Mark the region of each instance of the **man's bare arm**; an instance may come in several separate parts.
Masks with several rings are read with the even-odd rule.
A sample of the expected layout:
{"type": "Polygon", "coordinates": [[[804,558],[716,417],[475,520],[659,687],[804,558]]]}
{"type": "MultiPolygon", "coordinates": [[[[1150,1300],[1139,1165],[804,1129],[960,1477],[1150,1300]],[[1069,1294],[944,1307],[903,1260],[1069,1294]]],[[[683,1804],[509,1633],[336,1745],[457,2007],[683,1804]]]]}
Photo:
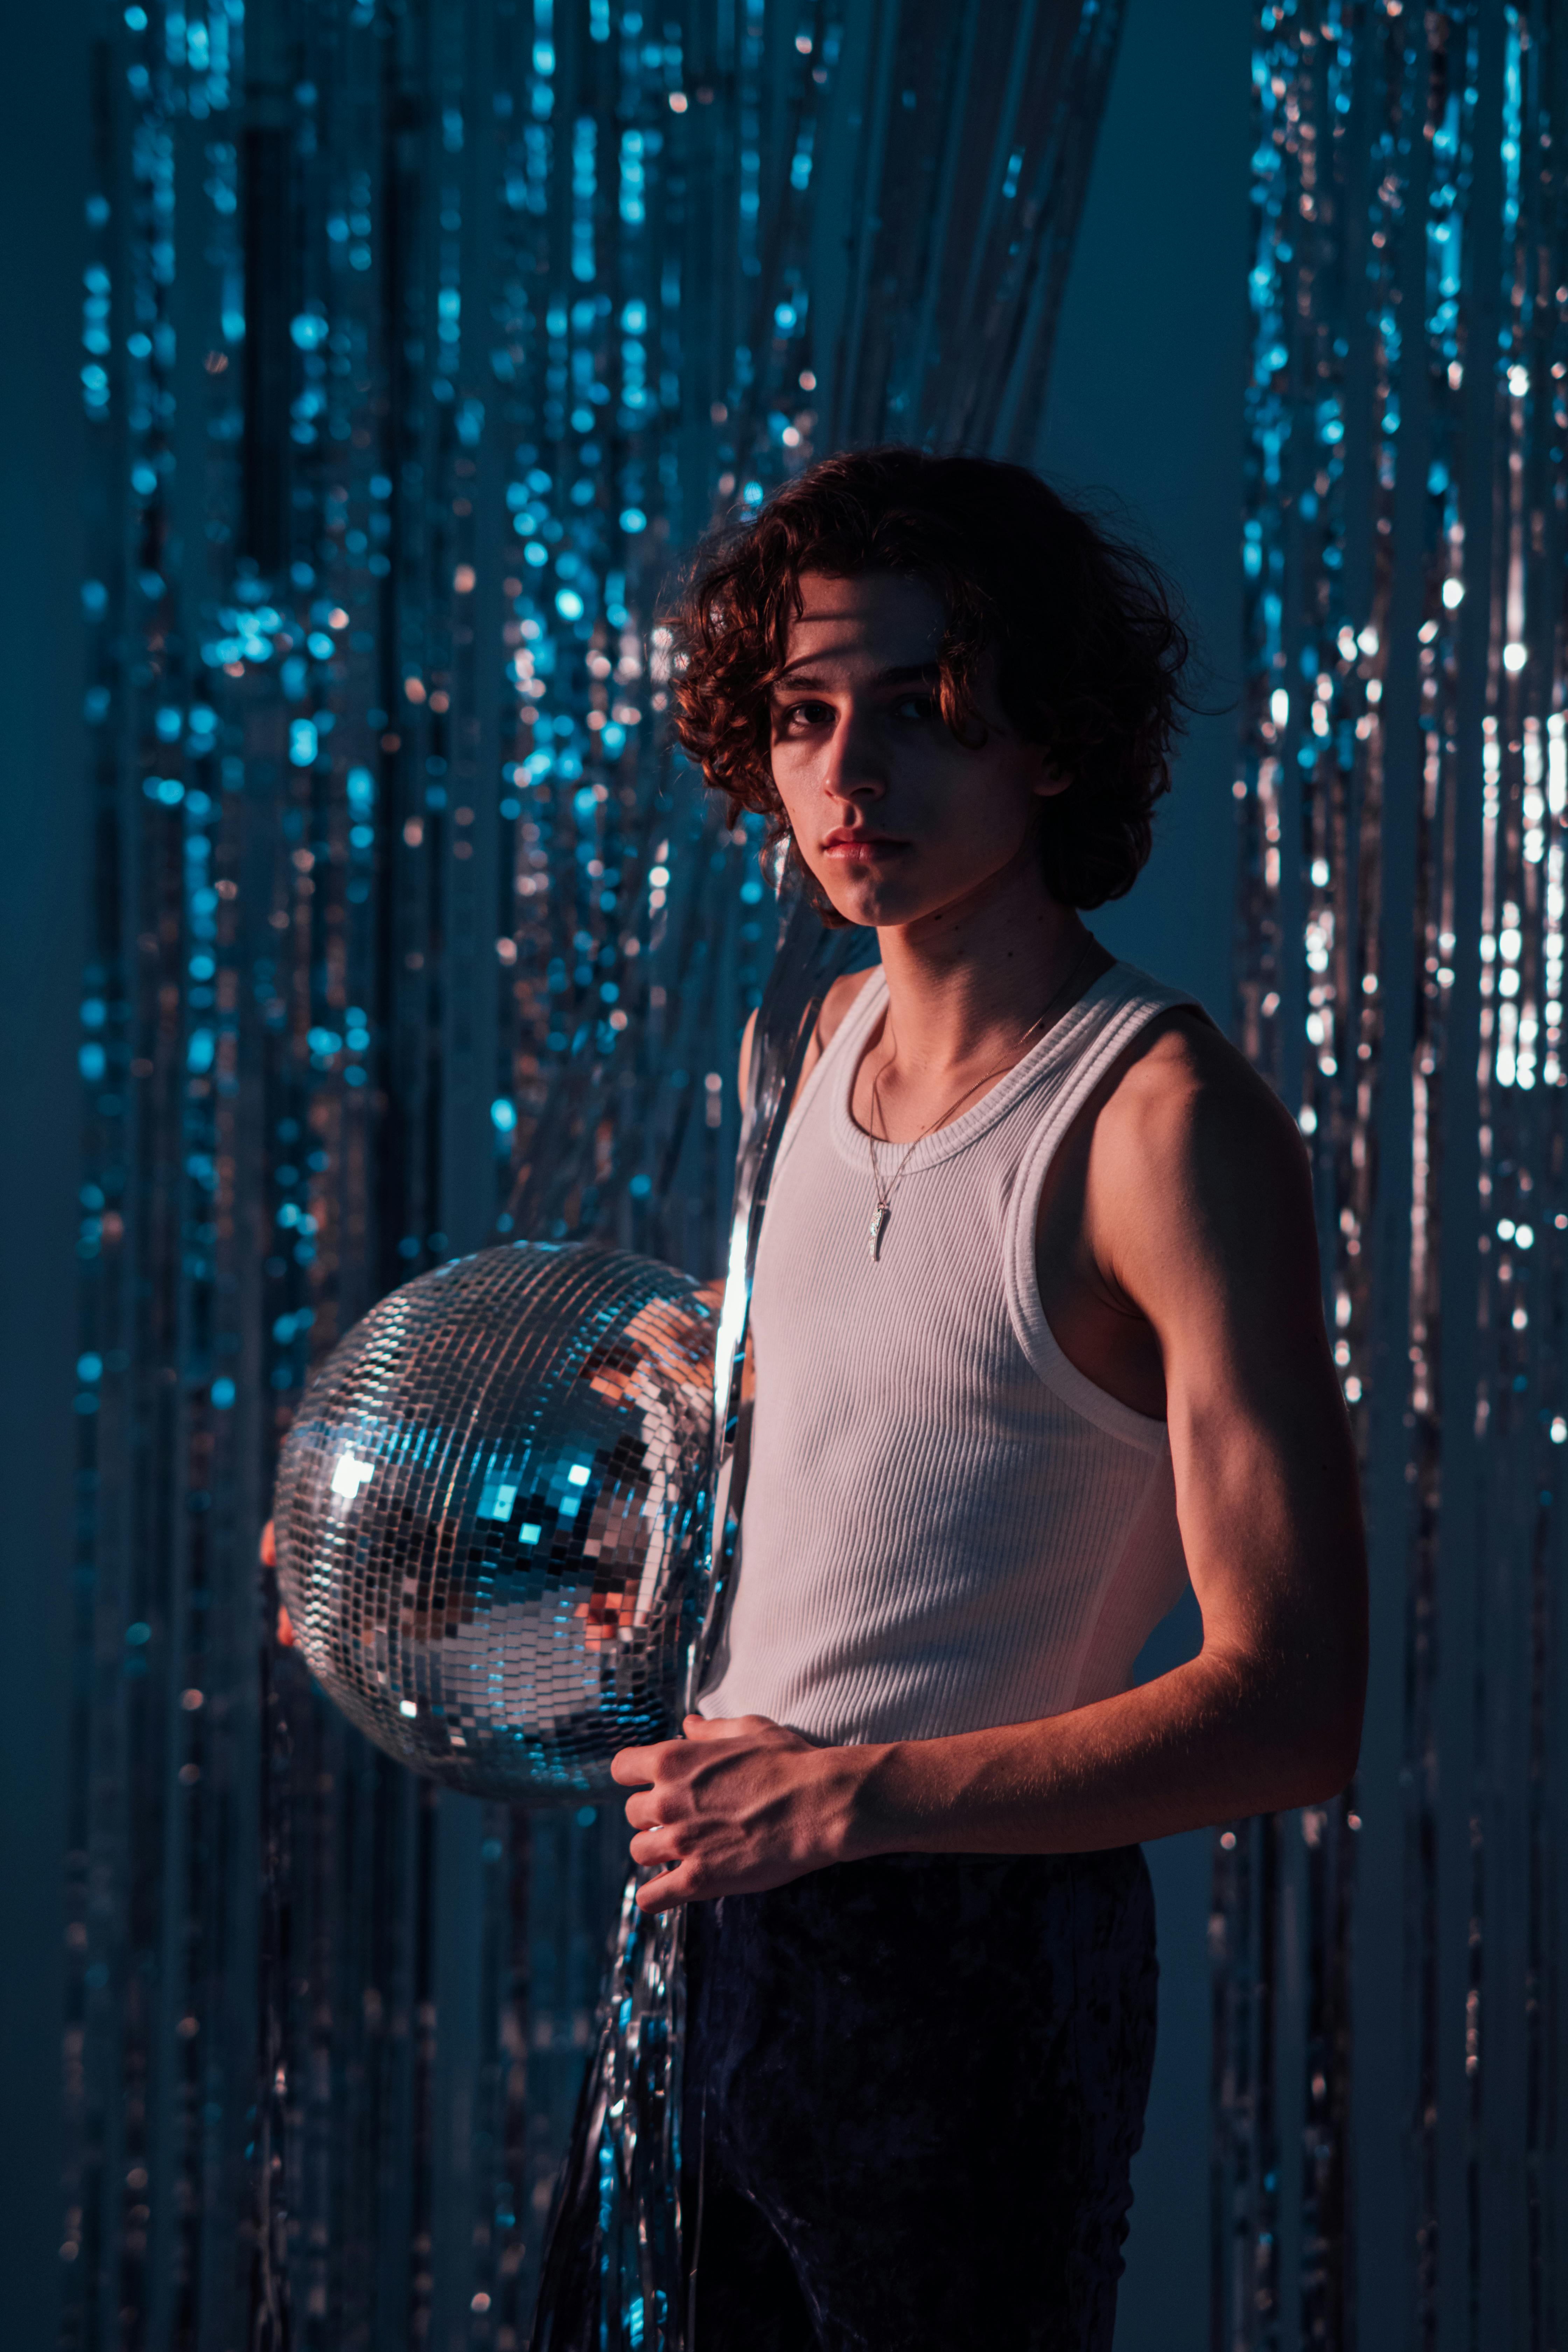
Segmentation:
{"type": "Polygon", "coordinates": [[[1352,1441],[1321,1318],[1309,1177],[1289,1118],[1227,1045],[1188,1028],[1169,1033],[1130,1072],[1096,1125],[1085,1203],[1089,1240],[1108,1287],[1148,1318],[1162,1343],[1180,1525],[1205,1631],[1199,1656],[1149,1685],[1059,1717],[932,1740],[824,1749],[760,1718],[688,1725],[688,1739],[625,1754],[616,1777],[640,1790],[627,1805],[637,1861],[668,1866],[644,1892],[649,1905],[771,1885],[830,1862],[891,1851],[1058,1852],[1094,1850],[1328,1797],[1354,1769],[1365,1678],[1364,1561],[1352,1441]]]}

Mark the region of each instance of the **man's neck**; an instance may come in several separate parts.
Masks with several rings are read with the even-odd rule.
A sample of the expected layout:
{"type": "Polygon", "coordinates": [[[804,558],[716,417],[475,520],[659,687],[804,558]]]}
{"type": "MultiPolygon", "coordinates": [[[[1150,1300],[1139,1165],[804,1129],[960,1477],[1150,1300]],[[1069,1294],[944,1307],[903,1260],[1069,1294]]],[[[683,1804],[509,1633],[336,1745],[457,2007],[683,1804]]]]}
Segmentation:
{"type": "Polygon", "coordinates": [[[882,1042],[888,1080],[927,1081],[1010,1055],[1058,994],[1090,941],[1076,909],[1060,905],[1047,893],[1034,856],[991,878],[980,891],[913,923],[879,930],[889,1003],[882,1042]]]}

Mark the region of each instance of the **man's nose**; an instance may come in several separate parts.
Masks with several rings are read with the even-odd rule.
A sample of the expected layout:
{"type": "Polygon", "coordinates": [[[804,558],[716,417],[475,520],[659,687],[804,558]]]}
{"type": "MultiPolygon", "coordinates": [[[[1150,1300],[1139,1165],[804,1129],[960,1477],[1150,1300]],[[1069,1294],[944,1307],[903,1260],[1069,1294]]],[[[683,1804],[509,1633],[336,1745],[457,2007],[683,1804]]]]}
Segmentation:
{"type": "Polygon", "coordinates": [[[824,788],[832,797],[854,803],[880,797],[887,786],[885,751],[878,730],[868,715],[852,709],[842,717],[826,746],[824,788]]]}

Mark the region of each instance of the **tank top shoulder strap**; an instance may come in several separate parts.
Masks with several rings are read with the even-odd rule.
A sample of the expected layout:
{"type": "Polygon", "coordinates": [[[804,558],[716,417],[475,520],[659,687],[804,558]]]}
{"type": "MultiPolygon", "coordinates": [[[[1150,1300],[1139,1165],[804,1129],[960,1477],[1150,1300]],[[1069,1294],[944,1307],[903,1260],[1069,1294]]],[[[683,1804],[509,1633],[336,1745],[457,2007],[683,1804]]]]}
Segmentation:
{"type": "Polygon", "coordinates": [[[1188,1010],[1208,1017],[1192,994],[1119,961],[1068,1017],[1080,1027],[1080,1034],[1062,1042],[1069,1047],[1057,1083],[1048,1088],[1023,1142],[1013,1181],[1004,1226],[1003,1255],[1009,1313],[1020,1343],[1035,1370],[1090,1418],[1115,1434],[1142,1444],[1163,1444],[1163,1424],[1149,1422],[1096,1388],[1071,1366],[1057,1346],[1040,1303],[1036,1255],[1036,1233],[1040,1198],[1055,1152],[1092,1092],[1143,1029],[1167,1011],[1188,1010]]]}
{"type": "Polygon", "coordinates": [[[1088,1095],[1142,1029],[1165,1012],[1183,1009],[1203,1013],[1203,1007],[1189,992],[1163,982],[1120,960],[1109,969],[1058,1026],[1061,1049],[1056,1060],[1057,1082],[1051,1087],[1037,1135],[1048,1131],[1058,1136],[1074,1118],[1088,1095]]]}
{"type": "Polygon", "coordinates": [[[885,977],[879,965],[873,968],[805,1081],[792,1108],[780,1147],[775,1175],[807,1124],[825,1110],[831,1117],[831,1095],[848,1062],[858,1061],[869,1032],[885,1009],[888,995],[885,977]]]}

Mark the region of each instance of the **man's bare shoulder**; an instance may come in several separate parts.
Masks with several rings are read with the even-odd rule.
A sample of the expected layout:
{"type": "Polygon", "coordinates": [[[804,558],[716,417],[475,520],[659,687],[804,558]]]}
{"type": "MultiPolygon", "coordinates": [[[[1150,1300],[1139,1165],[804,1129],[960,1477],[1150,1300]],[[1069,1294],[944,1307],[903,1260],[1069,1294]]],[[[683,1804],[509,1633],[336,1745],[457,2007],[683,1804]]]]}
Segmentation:
{"type": "Polygon", "coordinates": [[[1130,1139],[1154,1144],[1163,1135],[1173,1141],[1189,1130],[1194,1119],[1257,1134],[1262,1143],[1284,1144],[1297,1161],[1305,1158],[1297,1125],[1265,1079],[1210,1020],[1194,1009],[1176,1008],[1153,1019],[1133,1042],[1118,1067],[1101,1112],[1100,1124],[1110,1131],[1125,1130],[1130,1139]]]}
{"type": "Polygon", "coordinates": [[[1115,1074],[1094,1124],[1090,1182],[1100,1215],[1122,1226],[1131,1213],[1142,1234],[1169,1244],[1178,1229],[1207,1228],[1211,1239],[1239,1241],[1245,1230],[1261,1240],[1283,1227],[1297,1237],[1311,1232],[1310,1164],[1296,1122],[1263,1078],[1211,1023],[1194,1012],[1176,1011],[1161,1016],[1135,1042],[1115,1074]]]}

